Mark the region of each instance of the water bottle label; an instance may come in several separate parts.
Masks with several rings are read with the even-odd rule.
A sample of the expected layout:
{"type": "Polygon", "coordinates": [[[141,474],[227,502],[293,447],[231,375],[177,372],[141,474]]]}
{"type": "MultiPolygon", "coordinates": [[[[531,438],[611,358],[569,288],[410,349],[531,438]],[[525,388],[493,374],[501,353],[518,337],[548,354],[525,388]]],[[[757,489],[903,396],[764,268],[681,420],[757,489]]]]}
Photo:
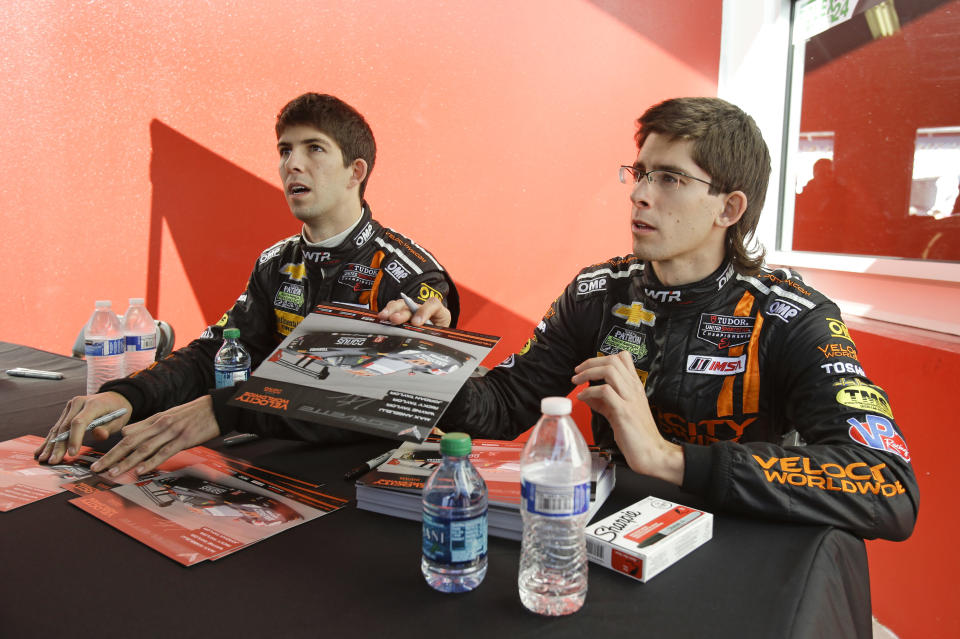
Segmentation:
{"type": "Polygon", "coordinates": [[[126,351],[137,351],[152,350],[156,348],[157,342],[156,332],[152,334],[140,335],[130,335],[126,336],[126,351]]]}
{"type": "Polygon", "coordinates": [[[216,388],[230,387],[247,380],[250,372],[250,368],[246,368],[238,370],[216,370],[215,373],[216,388]]]}
{"type": "Polygon", "coordinates": [[[119,355],[125,353],[125,341],[123,337],[112,339],[85,338],[84,342],[84,350],[85,356],[89,357],[119,355]]]}
{"type": "Polygon", "coordinates": [[[577,515],[588,512],[590,499],[590,483],[586,482],[572,486],[553,486],[536,484],[525,480],[521,480],[521,497],[522,505],[526,512],[551,517],[563,517],[577,515]]]}
{"type": "Polygon", "coordinates": [[[443,564],[473,562],[487,554],[487,514],[472,518],[459,520],[441,519],[424,512],[423,519],[422,554],[429,560],[443,564]]]}

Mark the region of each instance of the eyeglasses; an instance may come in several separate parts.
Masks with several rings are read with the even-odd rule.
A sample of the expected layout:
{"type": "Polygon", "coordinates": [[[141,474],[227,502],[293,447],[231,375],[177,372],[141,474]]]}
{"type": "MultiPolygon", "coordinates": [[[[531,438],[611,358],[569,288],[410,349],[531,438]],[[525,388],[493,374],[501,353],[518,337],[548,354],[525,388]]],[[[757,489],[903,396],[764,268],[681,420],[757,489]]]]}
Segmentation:
{"type": "Polygon", "coordinates": [[[713,187],[711,182],[676,171],[661,169],[644,171],[633,166],[620,165],[619,170],[619,182],[634,187],[644,176],[648,183],[664,191],[676,192],[683,182],[682,178],[698,181],[713,187]]]}

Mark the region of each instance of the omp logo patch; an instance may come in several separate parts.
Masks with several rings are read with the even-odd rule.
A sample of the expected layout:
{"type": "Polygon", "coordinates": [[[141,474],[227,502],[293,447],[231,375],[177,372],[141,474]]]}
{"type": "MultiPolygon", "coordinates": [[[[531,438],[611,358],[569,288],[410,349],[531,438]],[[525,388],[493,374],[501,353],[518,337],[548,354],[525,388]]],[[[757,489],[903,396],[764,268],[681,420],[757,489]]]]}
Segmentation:
{"type": "Polygon", "coordinates": [[[888,401],[880,391],[874,387],[861,384],[845,385],[836,395],[837,403],[859,410],[879,413],[893,419],[892,409],[888,401]]]}
{"type": "Polygon", "coordinates": [[[286,274],[289,279],[297,282],[302,281],[305,276],[306,278],[306,265],[301,261],[300,263],[287,263],[280,269],[280,273],[286,274]]]}
{"type": "Polygon", "coordinates": [[[385,271],[398,282],[401,282],[411,275],[410,273],[403,265],[396,261],[391,261],[384,268],[385,271]]]}
{"type": "Polygon", "coordinates": [[[425,283],[421,283],[420,286],[417,297],[422,302],[426,302],[429,298],[434,297],[440,300],[443,300],[443,295],[437,290],[425,283]]]}
{"type": "Polygon", "coordinates": [[[371,290],[377,275],[380,270],[362,264],[354,263],[347,263],[338,278],[338,282],[350,287],[356,292],[371,290]]]}
{"type": "Polygon", "coordinates": [[[866,421],[862,422],[854,418],[848,419],[850,437],[856,442],[876,450],[889,452],[897,455],[909,462],[910,456],[907,446],[890,421],[879,415],[865,414],[866,421]]]}
{"type": "Polygon", "coordinates": [[[746,354],[738,357],[718,357],[694,355],[688,355],[686,372],[695,374],[718,375],[731,375],[741,373],[745,371],[746,354]]]}
{"type": "Polygon", "coordinates": [[[828,329],[831,335],[836,338],[844,339],[853,343],[853,340],[849,333],[848,329],[842,321],[838,319],[826,318],[828,329]]]}
{"type": "Polygon", "coordinates": [[[577,296],[606,290],[607,284],[607,277],[595,277],[597,278],[577,282],[577,296]]]}
{"type": "Polygon", "coordinates": [[[276,318],[276,329],[279,334],[286,336],[304,319],[303,316],[276,309],[274,311],[276,318]]]}
{"type": "Polygon", "coordinates": [[[282,243],[268,249],[262,253],[258,260],[261,265],[276,256],[281,252],[282,248],[282,243]]]}
{"type": "Polygon", "coordinates": [[[283,283],[275,296],[274,307],[291,310],[300,310],[304,301],[304,289],[302,285],[294,283],[283,283]]]}
{"type": "Polygon", "coordinates": [[[646,357],[648,351],[645,335],[631,330],[619,327],[613,327],[604,339],[600,347],[600,352],[606,355],[613,355],[623,351],[630,352],[635,366],[639,366],[641,360],[646,357]]]}
{"type": "Polygon", "coordinates": [[[618,303],[610,310],[615,317],[625,320],[628,325],[638,327],[642,324],[649,326],[654,326],[656,317],[654,313],[646,309],[641,302],[634,301],[630,306],[618,303]]]}
{"type": "Polygon", "coordinates": [[[755,318],[712,314],[701,314],[698,330],[698,338],[716,346],[720,349],[724,349],[749,343],[755,324],[755,318]]]}
{"type": "Polygon", "coordinates": [[[783,299],[776,299],[771,303],[767,309],[767,314],[773,317],[777,317],[786,323],[799,314],[801,308],[783,299]]]}
{"type": "Polygon", "coordinates": [[[369,222],[360,233],[354,238],[354,242],[357,247],[362,247],[365,243],[369,241],[372,236],[373,232],[373,224],[369,222]]]}

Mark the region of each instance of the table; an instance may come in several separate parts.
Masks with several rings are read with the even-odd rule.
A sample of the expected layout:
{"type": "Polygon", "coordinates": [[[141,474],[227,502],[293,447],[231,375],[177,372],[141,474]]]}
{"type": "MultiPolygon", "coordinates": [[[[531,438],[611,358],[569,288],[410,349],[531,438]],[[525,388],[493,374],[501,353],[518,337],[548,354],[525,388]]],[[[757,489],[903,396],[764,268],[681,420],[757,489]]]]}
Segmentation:
{"type": "MultiPolygon", "coordinates": [[[[223,559],[186,568],[67,503],[72,496],[66,492],[0,515],[0,636],[35,637],[67,633],[102,638],[136,636],[141,637],[422,637],[448,632],[457,637],[739,637],[871,637],[871,610],[867,559],[863,540],[830,527],[789,525],[716,514],[712,540],[645,584],[591,563],[586,604],[576,615],[552,619],[529,613],[519,602],[516,583],[520,543],[490,537],[488,573],[483,584],[471,593],[452,595],[435,592],[426,585],[419,571],[420,524],[347,507],[273,537],[223,559]]],[[[69,397],[84,391],[85,362],[0,341],[0,370],[19,366],[64,372],[67,379],[56,381],[0,376],[0,441],[26,434],[45,435],[69,397]]],[[[263,440],[227,449],[229,453],[285,473],[326,483],[328,490],[352,497],[354,488],[341,477],[349,468],[393,446],[386,440],[322,447],[300,442],[263,440]]],[[[668,484],[619,469],[616,488],[597,516],[601,518],[650,494],[693,506],[704,506],[698,499],[668,484]]]]}

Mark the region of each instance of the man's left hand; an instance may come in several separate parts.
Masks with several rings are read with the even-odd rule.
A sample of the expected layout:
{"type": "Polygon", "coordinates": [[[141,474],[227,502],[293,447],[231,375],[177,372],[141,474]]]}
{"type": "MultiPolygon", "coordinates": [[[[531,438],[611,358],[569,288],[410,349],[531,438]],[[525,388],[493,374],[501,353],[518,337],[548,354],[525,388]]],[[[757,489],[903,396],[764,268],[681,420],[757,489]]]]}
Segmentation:
{"type": "Polygon", "coordinates": [[[658,429],[651,412],[643,384],[638,377],[630,352],[623,351],[617,354],[588,359],[576,367],[572,382],[577,385],[590,381],[602,381],[606,383],[589,386],[577,396],[592,409],[605,417],[613,428],[615,440],[631,469],[639,473],[660,478],[678,485],[682,484],[684,467],[683,448],[664,439],[658,429]]]}
{"type": "Polygon", "coordinates": [[[141,475],[154,469],[175,454],[183,450],[203,443],[219,435],[220,431],[213,410],[212,397],[206,395],[195,400],[156,414],[142,421],[124,426],[121,430],[124,438],[90,468],[96,472],[108,471],[109,476],[117,476],[133,468],[136,475],[141,475]]]}

